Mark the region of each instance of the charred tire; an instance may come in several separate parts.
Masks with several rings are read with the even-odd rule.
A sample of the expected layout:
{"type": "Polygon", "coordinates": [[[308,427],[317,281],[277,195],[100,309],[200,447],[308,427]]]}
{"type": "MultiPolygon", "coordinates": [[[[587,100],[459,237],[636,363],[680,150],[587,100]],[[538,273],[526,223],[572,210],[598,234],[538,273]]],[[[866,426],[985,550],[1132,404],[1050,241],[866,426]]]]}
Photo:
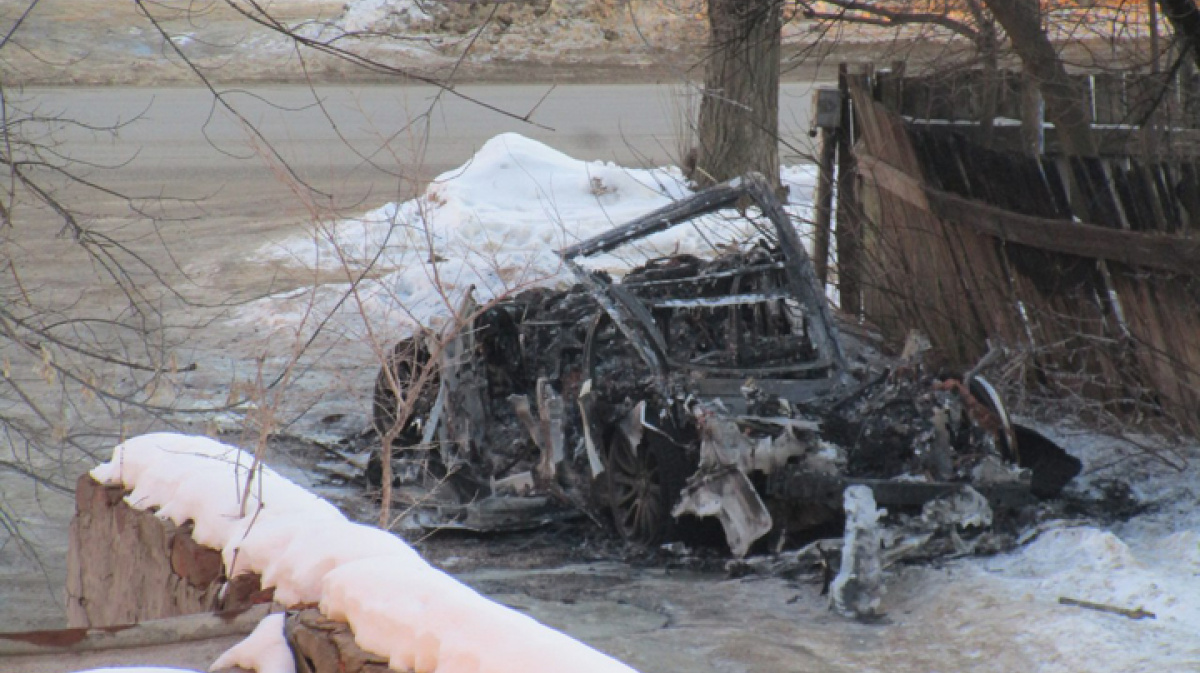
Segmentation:
{"type": "Polygon", "coordinates": [[[676,503],[688,477],[695,469],[683,449],[649,432],[645,434],[638,450],[634,451],[627,436],[615,427],[609,434],[606,457],[606,472],[608,476],[609,504],[616,529],[625,541],[639,546],[652,547],[675,538],[677,531],[677,523],[670,511],[676,503]]]}

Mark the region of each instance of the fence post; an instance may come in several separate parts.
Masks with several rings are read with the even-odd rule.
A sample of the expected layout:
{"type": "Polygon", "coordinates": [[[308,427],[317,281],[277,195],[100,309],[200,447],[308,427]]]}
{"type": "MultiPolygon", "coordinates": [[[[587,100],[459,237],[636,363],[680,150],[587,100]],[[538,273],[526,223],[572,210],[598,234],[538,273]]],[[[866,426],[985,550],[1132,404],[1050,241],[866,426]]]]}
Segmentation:
{"type": "MultiPolygon", "coordinates": [[[[828,267],[832,218],[833,185],[836,157],[839,141],[840,129],[822,124],[819,128],[820,140],[820,151],[814,209],[814,231],[813,258],[816,275],[821,284],[823,292],[828,280],[828,267]]],[[[839,108],[846,106],[844,100],[840,100],[839,108]]]]}
{"type": "Polygon", "coordinates": [[[838,154],[836,238],[838,262],[838,286],[842,311],[856,317],[861,311],[861,262],[862,226],[859,217],[860,210],[857,198],[856,180],[857,176],[856,160],[853,153],[854,135],[852,101],[849,96],[849,75],[847,66],[843,63],[839,68],[838,84],[843,98],[842,114],[838,136],[838,154]]]}
{"type": "Polygon", "coordinates": [[[1045,142],[1044,137],[1044,102],[1037,83],[1027,71],[1021,79],[1021,129],[1022,145],[1025,152],[1032,156],[1038,156],[1044,153],[1045,142]]]}

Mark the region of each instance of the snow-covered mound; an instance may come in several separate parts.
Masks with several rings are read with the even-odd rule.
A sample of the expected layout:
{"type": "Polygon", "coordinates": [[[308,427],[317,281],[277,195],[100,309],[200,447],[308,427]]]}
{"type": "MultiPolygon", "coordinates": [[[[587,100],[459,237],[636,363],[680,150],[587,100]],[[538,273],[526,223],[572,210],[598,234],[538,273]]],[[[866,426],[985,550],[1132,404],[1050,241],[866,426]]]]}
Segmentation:
{"type": "Polygon", "coordinates": [[[341,28],[348,33],[356,33],[365,31],[384,32],[428,26],[432,18],[422,5],[415,0],[354,0],[345,5],[345,9],[338,19],[341,28]]]}
{"type": "MultiPolygon", "coordinates": [[[[420,258],[473,259],[513,271],[532,266],[527,274],[517,275],[514,280],[555,274],[560,269],[553,251],[662,206],[688,193],[677,169],[626,169],[610,163],[579,161],[519,134],[505,133],[489,140],[467,163],[434,179],[421,197],[401,204],[391,203],[365,214],[362,218],[342,221],[311,234],[264,247],[259,256],[320,269],[362,268],[399,269],[420,258]]],[[[695,232],[682,227],[655,238],[653,249],[661,255],[678,247],[691,250],[702,244],[695,232]]]]}
{"type": "MultiPolygon", "coordinates": [[[[205,437],[160,433],[133,438],[115,447],[111,460],[90,472],[98,482],[132,489],[125,500],[136,509],[159,508],[156,515],[180,524],[191,519],[197,542],[222,550],[229,578],[246,572],[260,572],[264,588],[274,587],[276,601],[288,605],[317,602],[325,615],[349,623],[361,648],[388,658],[393,670],[455,673],[558,672],[565,666],[580,673],[631,672],[631,668],[520,613],[490,601],[426,563],[411,547],[389,533],[349,522],[333,506],[261,465],[252,472],[253,456],[205,437]]],[[[272,625],[261,634],[266,646],[256,641],[245,648],[248,659],[268,650],[277,629],[272,625]]]]}
{"type": "Polygon", "coordinates": [[[340,14],[332,20],[322,36],[327,39],[346,33],[353,34],[362,31],[413,40],[413,36],[421,36],[444,53],[457,54],[471,36],[480,36],[473,43],[467,58],[478,60],[500,57],[510,61],[528,60],[541,63],[561,59],[563,55],[586,50],[604,56],[629,57],[639,53],[643,61],[663,48],[678,49],[681,45],[702,43],[707,26],[695,9],[688,10],[673,3],[616,3],[609,0],[526,0],[495,3],[457,0],[349,0],[340,14]]]}
{"type": "MultiPolygon", "coordinates": [[[[260,249],[256,260],[317,269],[370,275],[356,286],[352,302],[343,301],[351,287],[343,282],[276,296],[252,304],[243,311],[243,318],[277,327],[316,323],[338,307],[358,313],[372,324],[387,324],[392,331],[417,323],[430,325],[450,314],[468,289],[481,304],[529,287],[572,282],[555,251],[661,207],[690,194],[678,168],[635,169],[604,162],[580,161],[518,134],[505,133],[490,140],[465,164],[436,178],[421,197],[401,204],[391,203],[355,219],[342,221],[260,249]]],[[[588,265],[617,273],[655,257],[678,253],[710,254],[716,246],[745,241],[755,233],[751,222],[731,214],[713,216],[660,233],[631,246],[588,260],[588,265]]],[[[799,204],[792,207],[798,222],[806,222],[815,174],[813,167],[785,168],[781,177],[799,204]]]]}

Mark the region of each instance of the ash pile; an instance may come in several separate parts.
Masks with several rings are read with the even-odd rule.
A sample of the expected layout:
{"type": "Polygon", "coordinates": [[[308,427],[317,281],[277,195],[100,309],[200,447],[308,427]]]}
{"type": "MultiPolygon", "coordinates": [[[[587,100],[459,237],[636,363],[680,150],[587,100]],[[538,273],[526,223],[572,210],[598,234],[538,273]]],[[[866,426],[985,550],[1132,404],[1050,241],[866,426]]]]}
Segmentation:
{"type": "MultiPolygon", "coordinates": [[[[409,511],[404,524],[421,529],[518,530],[573,516],[613,529],[632,545],[655,548],[685,536],[692,521],[717,520],[732,556],[800,547],[826,531],[887,515],[889,530],[875,546],[896,557],[999,550],[1080,472],[1080,461],[1037,432],[1012,421],[995,389],[974,372],[938,377],[923,368],[921,340],[914,337],[899,357],[884,357],[866,330],[834,313],[791,222],[761,177],[750,176],[714,187],[558,253],[579,282],[567,290],[535,289],[480,307],[466,300],[455,325],[400,341],[378,376],[374,398],[375,443],[390,446],[390,462],[373,452],[365,474],[372,485],[391,480],[395,502],[409,511]],[[619,278],[584,267],[584,260],[747,200],[753,201],[761,238],[704,258],[680,254],[652,260],[619,278]]],[[[794,562],[825,557],[810,546],[794,562]]]]}

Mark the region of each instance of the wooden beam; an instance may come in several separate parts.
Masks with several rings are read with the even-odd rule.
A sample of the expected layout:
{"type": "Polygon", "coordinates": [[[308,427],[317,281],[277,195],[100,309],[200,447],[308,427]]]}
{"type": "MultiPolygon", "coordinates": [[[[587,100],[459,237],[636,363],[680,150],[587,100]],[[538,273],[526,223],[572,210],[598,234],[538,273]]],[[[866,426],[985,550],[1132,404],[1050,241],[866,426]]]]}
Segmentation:
{"type": "Polygon", "coordinates": [[[1005,241],[1024,245],[1045,251],[1062,253],[1193,276],[1200,275],[1200,239],[1121,230],[1090,224],[1022,215],[937,190],[926,189],[926,195],[934,212],[939,218],[959,226],[964,226],[1005,241]]]}
{"type": "Polygon", "coordinates": [[[844,312],[856,316],[861,312],[863,225],[860,218],[861,206],[856,191],[855,177],[857,173],[855,153],[853,149],[855,143],[853,103],[855,99],[851,94],[851,87],[856,85],[856,90],[868,90],[867,77],[860,75],[851,76],[845,63],[839,66],[839,87],[843,92],[842,118],[837,137],[838,142],[837,204],[835,237],[838,262],[838,285],[841,307],[844,312]]]}
{"type": "Polygon", "coordinates": [[[221,613],[204,613],[147,621],[136,624],[90,628],[74,628],[0,634],[0,660],[10,657],[27,656],[64,656],[77,653],[121,650],[173,645],[248,634],[270,613],[270,605],[256,605],[249,608],[221,613]]]}
{"type": "Polygon", "coordinates": [[[820,128],[820,155],[818,167],[819,171],[814,204],[814,250],[813,259],[816,276],[823,287],[828,282],[828,270],[832,217],[833,184],[837,146],[836,129],[820,128]]]}
{"type": "Polygon", "coordinates": [[[904,171],[872,155],[860,152],[858,159],[861,174],[867,181],[899,198],[920,210],[928,212],[931,210],[928,200],[925,195],[925,189],[923,184],[920,180],[904,171]]]}
{"type": "Polygon", "coordinates": [[[965,227],[1004,241],[1024,245],[1044,251],[1060,253],[1200,277],[1200,239],[1124,230],[1085,223],[1023,215],[922,185],[916,178],[874,156],[860,153],[859,162],[865,169],[862,175],[879,189],[886,191],[915,207],[929,212],[950,224],[965,227]]]}

